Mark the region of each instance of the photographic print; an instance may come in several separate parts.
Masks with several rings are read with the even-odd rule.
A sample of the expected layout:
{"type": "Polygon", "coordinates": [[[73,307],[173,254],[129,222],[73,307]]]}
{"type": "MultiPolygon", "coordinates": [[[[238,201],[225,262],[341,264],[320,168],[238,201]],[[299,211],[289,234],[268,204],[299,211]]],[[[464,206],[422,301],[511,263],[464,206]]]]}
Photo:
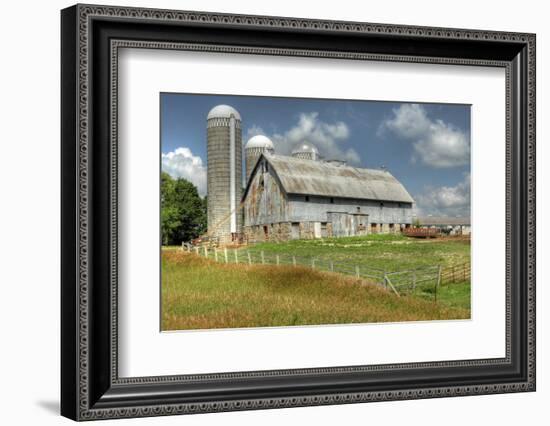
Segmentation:
{"type": "Polygon", "coordinates": [[[161,233],[161,327],[162,331],[254,327],[274,327],[469,319],[471,315],[470,286],[471,281],[470,148],[470,105],[198,94],[160,93],[161,233]]]}
{"type": "Polygon", "coordinates": [[[536,35],[532,33],[371,23],[77,4],[61,11],[61,414],[74,420],[86,420],[267,409],[536,391],[536,168],[536,35]]]}

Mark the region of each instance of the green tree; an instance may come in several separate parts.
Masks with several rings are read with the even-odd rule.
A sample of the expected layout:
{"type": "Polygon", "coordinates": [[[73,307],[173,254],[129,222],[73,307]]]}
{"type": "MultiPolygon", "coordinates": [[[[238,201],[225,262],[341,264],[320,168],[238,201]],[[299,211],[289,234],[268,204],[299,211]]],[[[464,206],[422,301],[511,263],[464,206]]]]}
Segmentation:
{"type": "Polygon", "coordinates": [[[168,174],[162,171],[161,178],[161,222],[162,242],[164,245],[173,244],[181,244],[182,241],[188,241],[201,235],[206,231],[206,202],[199,195],[196,187],[190,182],[182,178],[174,179],[168,174]]]}

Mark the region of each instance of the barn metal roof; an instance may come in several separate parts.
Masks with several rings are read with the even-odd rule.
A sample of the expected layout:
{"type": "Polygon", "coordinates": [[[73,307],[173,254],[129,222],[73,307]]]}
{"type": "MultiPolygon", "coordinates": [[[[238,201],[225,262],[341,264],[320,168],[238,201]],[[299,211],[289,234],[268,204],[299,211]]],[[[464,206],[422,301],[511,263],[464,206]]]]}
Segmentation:
{"type": "Polygon", "coordinates": [[[455,226],[462,225],[469,226],[471,222],[470,221],[470,217],[456,217],[434,216],[427,216],[423,217],[417,217],[421,225],[425,225],[427,226],[431,225],[448,226],[455,226]]]}
{"type": "Polygon", "coordinates": [[[352,167],[350,166],[272,154],[263,155],[274,170],[287,194],[296,194],[359,199],[413,203],[413,199],[401,183],[387,171],[352,167]]]}

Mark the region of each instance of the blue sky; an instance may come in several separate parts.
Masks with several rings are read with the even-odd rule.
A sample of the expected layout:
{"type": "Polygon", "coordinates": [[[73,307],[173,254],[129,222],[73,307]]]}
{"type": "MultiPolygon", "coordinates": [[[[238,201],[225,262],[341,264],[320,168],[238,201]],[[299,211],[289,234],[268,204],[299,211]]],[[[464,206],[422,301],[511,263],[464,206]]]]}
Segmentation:
{"type": "Polygon", "coordinates": [[[470,215],[470,106],[449,104],[421,104],[390,102],[306,99],[246,96],[161,93],[160,97],[161,109],[161,135],[162,169],[175,177],[183,177],[194,182],[203,196],[206,190],[206,117],[210,109],[219,104],[228,104],[238,110],[242,118],[243,145],[254,134],[264,134],[273,140],[276,153],[288,155],[293,146],[305,139],[316,145],[326,159],[344,159],[350,166],[376,168],[384,166],[401,181],[414,198],[420,215],[428,214],[454,216],[470,215]]]}

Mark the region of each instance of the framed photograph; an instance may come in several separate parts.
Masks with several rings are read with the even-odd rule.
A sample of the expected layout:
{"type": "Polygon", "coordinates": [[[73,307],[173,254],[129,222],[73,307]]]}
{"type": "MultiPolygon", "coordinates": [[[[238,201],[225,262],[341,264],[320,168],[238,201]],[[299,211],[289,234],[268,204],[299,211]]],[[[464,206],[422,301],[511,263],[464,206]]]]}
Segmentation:
{"type": "Polygon", "coordinates": [[[61,413],[69,419],[84,420],[535,391],[535,34],[531,34],[87,5],[77,5],[61,11],[62,95],[62,342],[61,413]]]}

